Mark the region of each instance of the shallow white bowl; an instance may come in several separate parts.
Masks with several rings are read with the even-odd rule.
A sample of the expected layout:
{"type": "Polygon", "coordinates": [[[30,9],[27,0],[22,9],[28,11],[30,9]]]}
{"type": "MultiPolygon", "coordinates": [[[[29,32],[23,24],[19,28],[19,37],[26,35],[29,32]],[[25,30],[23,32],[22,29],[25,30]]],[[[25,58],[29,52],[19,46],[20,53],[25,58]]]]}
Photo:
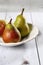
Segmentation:
{"type": "Polygon", "coordinates": [[[22,40],[22,41],[15,43],[4,43],[1,37],[0,40],[0,45],[5,46],[15,46],[19,45],[24,44],[27,42],[31,41],[33,39],[38,35],[39,31],[37,27],[35,26],[33,26],[32,30],[30,34],[31,35],[29,35],[22,40]]]}

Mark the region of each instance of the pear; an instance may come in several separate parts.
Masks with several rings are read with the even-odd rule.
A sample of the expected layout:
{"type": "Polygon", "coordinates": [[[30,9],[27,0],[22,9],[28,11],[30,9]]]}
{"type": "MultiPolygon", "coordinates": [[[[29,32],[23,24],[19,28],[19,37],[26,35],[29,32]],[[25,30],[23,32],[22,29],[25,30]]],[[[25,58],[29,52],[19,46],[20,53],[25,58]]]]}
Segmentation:
{"type": "Polygon", "coordinates": [[[26,22],[24,17],[23,16],[24,9],[23,7],[21,14],[19,14],[16,18],[15,22],[14,23],[14,27],[15,25],[20,32],[22,37],[24,37],[28,35],[30,31],[28,24],[26,22]]]}
{"type": "Polygon", "coordinates": [[[23,16],[24,7],[22,10],[22,13],[16,17],[16,19],[14,23],[14,24],[17,28],[21,28],[25,23],[25,18],[23,16]]]}
{"type": "Polygon", "coordinates": [[[15,27],[13,27],[12,23],[11,25],[12,18],[10,21],[6,26],[2,36],[4,42],[8,43],[15,42],[19,42],[21,39],[21,35],[17,28],[15,27]]]}
{"type": "Polygon", "coordinates": [[[30,23],[27,23],[29,27],[30,31],[31,33],[31,31],[33,27],[34,26],[30,23]]]}
{"type": "Polygon", "coordinates": [[[6,25],[5,20],[0,20],[0,36],[2,36],[4,30],[6,25]]]}
{"type": "Polygon", "coordinates": [[[23,26],[21,26],[23,27],[19,29],[20,32],[22,37],[24,37],[28,35],[30,30],[28,24],[27,23],[23,26]]]}

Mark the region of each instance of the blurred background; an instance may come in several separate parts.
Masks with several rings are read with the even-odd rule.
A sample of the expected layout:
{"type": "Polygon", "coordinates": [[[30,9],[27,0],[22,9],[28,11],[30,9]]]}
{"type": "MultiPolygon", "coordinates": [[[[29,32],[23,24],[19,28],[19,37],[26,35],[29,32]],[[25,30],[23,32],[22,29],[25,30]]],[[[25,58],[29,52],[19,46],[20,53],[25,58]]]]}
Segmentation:
{"type": "Polygon", "coordinates": [[[10,11],[18,11],[18,8],[19,10],[23,8],[23,7],[26,8],[26,11],[30,10],[33,11],[43,11],[43,0],[0,0],[0,11],[2,12],[3,11],[7,11],[5,10],[10,11]]]}

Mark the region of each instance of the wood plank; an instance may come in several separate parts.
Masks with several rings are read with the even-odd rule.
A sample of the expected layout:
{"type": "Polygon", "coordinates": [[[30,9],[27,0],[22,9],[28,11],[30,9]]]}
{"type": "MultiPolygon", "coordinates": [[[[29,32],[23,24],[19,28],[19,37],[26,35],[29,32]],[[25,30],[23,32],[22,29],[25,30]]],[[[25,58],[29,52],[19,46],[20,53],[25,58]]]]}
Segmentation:
{"type": "Polygon", "coordinates": [[[33,15],[32,16],[34,24],[35,25],[38,27],[41,33],[37,40],[38,48],[40,57],[41,63],[41,65],[43,65],[43,50],[42,52],[43,46],[43,12],[35,12],[31,14],[33,15]]]}
{"type": "Polygon", "coordinates": [[[0,12],[0,19],[5,19],[6,13],[4,12],[0,12]]]}
{"type": "Polygon", "coordinates": [[[35,41],[33,40],[31,41],[26,43],[26,44],[16,47],[6,47],[0,46],[0,65],[15,65],[13,64],[17,65],[21,65],[23,61],[28,60],[28,61],[30,64],[31,65],[39,65],[38,62],[37,54],[35,45],[35,41]]]}

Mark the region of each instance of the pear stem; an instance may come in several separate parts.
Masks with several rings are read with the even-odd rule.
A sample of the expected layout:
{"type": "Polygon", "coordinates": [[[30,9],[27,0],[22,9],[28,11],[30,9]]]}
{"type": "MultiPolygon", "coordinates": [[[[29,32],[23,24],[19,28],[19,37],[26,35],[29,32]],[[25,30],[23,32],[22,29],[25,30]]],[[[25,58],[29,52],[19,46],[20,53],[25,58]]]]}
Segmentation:
{"type": "Polygon", "coordinates": [[[12,18],[11,18],[9,22],[11,25],[12,18]]]}
{"type": "Polygon", "coordinates": [[[23,15],[24,9],[23,7],[21,14],[22,15],[23,15]]]}

